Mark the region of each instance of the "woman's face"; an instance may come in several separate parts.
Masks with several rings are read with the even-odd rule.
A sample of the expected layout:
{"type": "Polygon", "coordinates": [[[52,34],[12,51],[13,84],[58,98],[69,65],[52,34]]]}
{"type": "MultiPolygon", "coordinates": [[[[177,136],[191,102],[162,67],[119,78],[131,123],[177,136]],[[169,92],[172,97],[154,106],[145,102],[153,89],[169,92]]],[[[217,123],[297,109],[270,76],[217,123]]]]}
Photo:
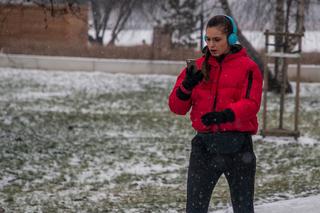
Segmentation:
{"type": "Polygon", "coordinates": [[[216,57],[227,53],[230,51],[230,47],[227,41],[227,36],[220,27],[208,27],[206,30],[206,35],[205,39],[211,55],[216,57]]]}

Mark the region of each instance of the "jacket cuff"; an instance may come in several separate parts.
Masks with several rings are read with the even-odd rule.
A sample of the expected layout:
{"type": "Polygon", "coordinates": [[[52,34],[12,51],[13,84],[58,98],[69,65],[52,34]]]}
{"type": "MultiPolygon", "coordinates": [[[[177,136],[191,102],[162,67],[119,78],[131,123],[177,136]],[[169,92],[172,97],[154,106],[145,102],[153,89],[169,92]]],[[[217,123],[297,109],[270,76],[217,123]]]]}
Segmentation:
{"type": "Polygon", "coordinates": [[[192,90],[194,86],[192,82],[189,80],[185,80],[187,79],[183,80],[180,86],[181,87],[182,86],[185,90],[190,91],[192,90]]]}
{"type": "Polygon", "coordinates": [[[188,100],[191,96],[191,91],[186,93],[186,91],[185,93],[181,86],[176,90],[176,94],[179,99],[184,100],[188,100]]]}
{"type": "Polygon", "coordinates": [[[184,83],[182,83],[179,88],[180,88],[183,93],[187,94],[191,94],[192,92],[193,91],[188,89],[182,84],[184,83]]]}
{"type": "Polygon", "coordinates": [[[235,120],[235,116],[234,112],[230,109],[226,109],[225,111],[224,109],[224,112],[226,119],[227,122],[233,122],[235,120]]]}

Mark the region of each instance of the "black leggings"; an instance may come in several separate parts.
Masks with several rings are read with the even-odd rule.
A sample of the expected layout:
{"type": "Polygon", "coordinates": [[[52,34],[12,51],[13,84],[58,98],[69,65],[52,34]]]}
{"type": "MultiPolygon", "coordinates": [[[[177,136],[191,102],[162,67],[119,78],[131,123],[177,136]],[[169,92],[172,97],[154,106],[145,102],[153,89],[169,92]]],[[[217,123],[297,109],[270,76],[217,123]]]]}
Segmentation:
{"type": "Polygon", "coordinates": [[[207,212],[212,192],[218,180],[222,174],[224,174],[228,182],[230,190],[232,204],[234,213],[253,213],[254,211],[253,203],[254,195],[254,183],[256,167],[256,158],[252,146],[252,140],[250,134],[239,152],[227,154],[221,154],[213,153],[208,151],[208,141],[203,141],[203,139],[197,136],[193,138],[188,172],[187,191],[187,200],[186,213],[200,213],[207,212]]]}

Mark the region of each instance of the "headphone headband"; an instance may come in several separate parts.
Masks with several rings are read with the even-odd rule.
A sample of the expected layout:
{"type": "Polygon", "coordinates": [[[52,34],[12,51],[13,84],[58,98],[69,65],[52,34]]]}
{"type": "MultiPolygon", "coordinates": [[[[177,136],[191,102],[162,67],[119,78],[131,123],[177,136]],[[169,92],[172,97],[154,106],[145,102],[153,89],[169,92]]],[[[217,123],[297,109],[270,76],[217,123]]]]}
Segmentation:
{"type": "Polygon", "coordinates": [[[231,22],[232,28],[232,33],[237,33],[237,26],[236,26],[235,22],[232,17],[225,15],[224,16],[231,22]]]}

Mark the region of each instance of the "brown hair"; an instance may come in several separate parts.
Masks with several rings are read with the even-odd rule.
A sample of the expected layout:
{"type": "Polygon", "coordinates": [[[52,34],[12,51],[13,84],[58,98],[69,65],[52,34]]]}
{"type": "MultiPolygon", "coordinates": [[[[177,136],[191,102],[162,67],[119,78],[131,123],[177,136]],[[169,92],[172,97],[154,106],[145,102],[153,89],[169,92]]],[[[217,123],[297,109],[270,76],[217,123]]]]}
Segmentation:
{"type": "MultiPolygon", "coordinates": [[[[226,16],[222,15],[218,15],[213,17],[207,22],[206,29],[207,29],[210,27],[218,27],[227,35],[231,34],[232,32],[232,24],[228,18],[226,16]]],[[[211,55],[209,49],[206,47],[205,51],[204,49],[205,59],[202,65],[202,69],[201,70],[204,76],[205,80],[209,80],[210,65],[209,65],[208,61],[211,55]]]]}

